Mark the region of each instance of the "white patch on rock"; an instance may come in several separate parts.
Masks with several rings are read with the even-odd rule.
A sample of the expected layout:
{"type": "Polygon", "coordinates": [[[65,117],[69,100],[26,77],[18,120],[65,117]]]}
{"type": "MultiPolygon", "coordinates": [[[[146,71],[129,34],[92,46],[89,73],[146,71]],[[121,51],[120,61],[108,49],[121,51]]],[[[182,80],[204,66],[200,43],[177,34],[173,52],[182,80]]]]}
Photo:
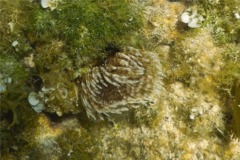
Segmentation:
{"type": "Polygon", "coordinates": [[[41,0],[41,4],[42,8],[50,8],[52,10],[56,9],[57,5],[59,0],[41,0]]]}
{"type": "Polygon", "coordinates": [[[234,13],[235,17],[239,20],[240,18],[240,14],[238,13],[234,13]]]}
{"type": "Polygon", "coordinates": [[[199,28],[201,23],[204,19],[203,16],[199,15],[196,10],[188,9],[184,11],[181,16],[181,21],[184,23],[188,24],[188,27],[193,28],[199,28]]]}
{"type": "Polygon", "coordinates": [[[12,42],[12,46],[15,47],[19,44],[17,40],[16,40],[12,42]]]}

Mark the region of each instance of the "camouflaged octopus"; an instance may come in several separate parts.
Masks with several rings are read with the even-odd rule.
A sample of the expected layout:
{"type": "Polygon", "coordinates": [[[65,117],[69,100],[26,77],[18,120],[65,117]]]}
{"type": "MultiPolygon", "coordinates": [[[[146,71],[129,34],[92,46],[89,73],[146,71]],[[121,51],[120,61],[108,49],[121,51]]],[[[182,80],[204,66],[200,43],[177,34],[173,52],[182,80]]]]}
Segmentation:
{"type": "Polygon", "coordinates": [[[80,94],[82,102],[89,118],[98,119],[103,119],[113,113],[120,114],[125,111],[128,111],[129,109],[144,105],[148,105],[155,102],[162,90],[162,74],[161,65],[159,59],[155,53],[145,51],[132,48],[133,47],[125,47],[122,51],[109,56],[106,61],[102,65],[92,68],[90,72],[81,80],[80,85],[80,94]]]}

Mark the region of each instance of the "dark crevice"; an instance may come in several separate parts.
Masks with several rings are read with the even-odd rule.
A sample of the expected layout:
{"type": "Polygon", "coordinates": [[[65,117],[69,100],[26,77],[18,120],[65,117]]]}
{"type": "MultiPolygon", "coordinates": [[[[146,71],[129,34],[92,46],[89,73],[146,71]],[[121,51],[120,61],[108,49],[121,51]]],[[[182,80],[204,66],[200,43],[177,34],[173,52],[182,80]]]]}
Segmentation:
{"type": "Polygon", "coordinates": [[[71,113],[64,114],[61,116],[60,116],[55,113],[43,112],[51,121],[53,123],[60,123],[66,120],[67,119],[75,117],[77,114],[73,114],[71,113]]]}
{"type": "Polygon", "coordinates": [[[10,110],[6,112],[2,112],[0,115],[0,119],[1,121],[5,120],[9,123],[12,123],[14,115],[14,113],[10,110]]]}

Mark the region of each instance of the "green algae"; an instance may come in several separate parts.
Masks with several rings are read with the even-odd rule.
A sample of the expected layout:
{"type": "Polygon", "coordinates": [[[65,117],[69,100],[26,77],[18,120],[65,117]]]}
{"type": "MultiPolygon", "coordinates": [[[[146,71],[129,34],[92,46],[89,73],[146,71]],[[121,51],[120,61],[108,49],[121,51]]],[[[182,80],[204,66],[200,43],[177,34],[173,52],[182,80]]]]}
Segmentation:
{"type": "Polygon", "coordinates": [[[1,97],[0,101],[1,105],[0,109],[1,111],[1,116],[10,111],[12,112],[13,116],[10,126],[12,126],[17,122],[17,118],[18,114],[15,109],[20,106],[27,104],[23,102],[27,101],[26,100],[27,94],[27,88],[24,82],[27,78],[28,74],[24,69],[23,65],[16,60],[13,56],[0,55],[0,73],[4,76],[9,77],[13,80],[12,81],[11,83],[7,84],[6,89],[7,90],[2,93],[1,92],[1,97]],[[17,90],[15,89],[18,88],[17,90]]]}
{"type": "MultiPolygon", "coordinates": [[[[131,45],[131,39],[142,23],[141,13],[139,8],[134,8],[126,1],[122,0],[115,2],[110,0],[102,2],[89,0],[85,1],[78,0],[76,1],[64,1],[60,3],[56,10],[52,11],[43,9],[40,6],[33,11],[32,16],[32,24],[30,32],[34,35],[37,41],[42,42],[41,45],[45,44],[46,45],[50,44],[53,39],[57,41],[62,41],[64,44],[62,51],[57,54],[59,58],[62,54],[61,52],[65,52],[68,60],[73,61],[74,65],[73,67],[78,68],[84,65],[90,65],[87,63],[95,63],[92,61],[106,57],[104,54],[105,48],[112,44],[119,45],[131,45]]],[[[50,57],[55,58],[51,54],[51,50],[48,50],[50,57]]],[[[41,55],[42,50],[39,51],[41,55]]],[[[44,58],[42,58],[43,62],[44,58]]]]}
{"type": "MultiPolygon", "coordinates": [[[[27,104],[25,103],[26,99],[28,90],[25,83],[27,78],[28,78],[29,74],[28,70],[26,69],[23,61],[23,57],[27,55],[31,51],[31,47],[27,44],[22,31],[27,21],[27,16],[24,16],[26,12],[23,10],[27,8],[24,7],[20,1],[15,2],[11,1],[0,1],[1,11],[1,20],[0,22],[1,26],[0,33],[1,31],[0,46],[0,72],[3,76],[8,77],[12,79],[11,83],[7,85],[7,90],[3,93],[1,93],[0,104],[1,102],[1,117],[5,117],[4,115],[10,111],[13,116],[10,122],[9,126],[13,126],[18,121],[19,113],[17,112],[17,108],[27,104]],[[15,41],[19,42],[15,47],[11,45],[15,41]]],[[[24,4],[29,2],[23,1],[24,4]]]]}
{"type": "Polygon", "coordinates": [[[89,160],[93,158],[97,151],[97,149],[92,150],[92,146],[97,146],[93,148],[98,148],[97,144],[100,145],[98,137],[100,138],[100,136],[99,134],[96,138],[92,138],[92,136],[87,130],[83,129],[81,129],[81,135],[78,134],[80,133],[76,130],[70,130],[66,131],[64,136],[60,136],[58,139],[58,142],[62,149],[64,154],[63,155],[61,158],[63,160],[68,158],[71,157],[72,160],[83,159],[89,160]],[[70,149],[73,151],[70,156],[68,156],[69,150],[70,149]]]}

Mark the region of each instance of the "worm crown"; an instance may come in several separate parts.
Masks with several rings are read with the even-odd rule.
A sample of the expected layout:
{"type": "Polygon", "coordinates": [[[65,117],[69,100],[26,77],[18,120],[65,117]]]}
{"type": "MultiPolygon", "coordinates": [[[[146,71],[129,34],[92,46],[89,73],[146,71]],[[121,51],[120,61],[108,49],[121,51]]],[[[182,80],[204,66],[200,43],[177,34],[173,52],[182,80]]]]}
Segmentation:
{"type": "Polygon", "coordinates": [[[129,109],[144,105],[148,105],[153,102],[154,103],[157,97],[161,93],[162,83],[161,77],[162,77],[161,65],[159,59],[155,53],[148,52],[141,50],[135,49],[131,47],[127,47],[123,49],[123,52],[118,52],[114,55],[109,56],[103,65],[94,67],[81,81],[80,90],[81,99],[86,111],[89,118],[98,119],[104,119],[104,115],[107,116],[112,113],[120,114],[125,111],[128,111],[129,109]]]}

